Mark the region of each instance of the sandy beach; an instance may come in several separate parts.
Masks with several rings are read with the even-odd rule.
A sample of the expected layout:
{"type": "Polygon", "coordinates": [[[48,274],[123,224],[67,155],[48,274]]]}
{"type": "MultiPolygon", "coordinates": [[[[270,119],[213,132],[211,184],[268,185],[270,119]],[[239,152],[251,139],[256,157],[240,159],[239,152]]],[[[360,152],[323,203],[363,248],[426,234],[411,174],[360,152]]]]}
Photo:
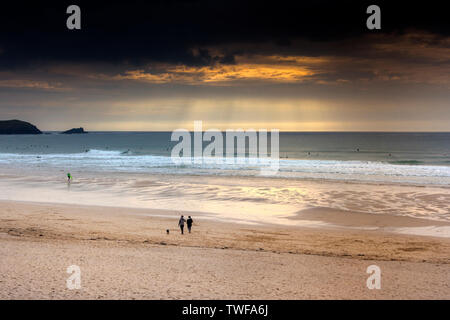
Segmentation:
{"type": "Polygon", "coordinates": [[[294,219],[304,220],[308,226],[290,226],[229,223],[216,220],[207,215],[190,212],[195,222],[192,234],[180,235],[177,226],[178,213],[172,211],[6,201],[0,201],[0,299],[450,299],[450,238],[425,236],[398,233],[409,228],[447,228],[450,223],[405,217],[373,215],[320,208],[300,212],[294,219]],[[366,285],[367,276],[366,269],[371,265],[380,266],[382,274],[381,290],[369,290],[366,285]],[[76,265],[81,268],[81,289],[70,290],[66,288],[67,266],[76,265]]]}

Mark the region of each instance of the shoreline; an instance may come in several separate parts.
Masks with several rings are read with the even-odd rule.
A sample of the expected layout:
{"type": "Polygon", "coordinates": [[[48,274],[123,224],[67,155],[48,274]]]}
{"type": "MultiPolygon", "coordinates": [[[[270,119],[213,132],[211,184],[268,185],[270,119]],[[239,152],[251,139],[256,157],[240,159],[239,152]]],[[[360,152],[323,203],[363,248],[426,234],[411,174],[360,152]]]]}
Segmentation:
{"type": "MultiPolygon", "coordinates": [[[[21,174],[15,178],[3,178],[0,184],[1,199],[12,201],[32,201],[48,203],[69,203],[73,205],[83,204],[93,206],[141,208],[174,211],[181,209],[224,220],[251,224],[260,223],[287,225],[299,225],[300,221],[291,218],[298,215],[299,210],[309,210],[313,208],[332,208],[335,216],[342,211],[380,217],[409,217],[433,221],[432,225],[438,225],[442,222],[450,223],[448,204],[450,200],[450,189],[439,187],[420,187],[392,185],[375,185],[355,183],[280,179],[268,179],[261,177],[234,178],[219,176],[198,176],[123,174],[110,175],[72,172],[75,178],[73,182],[68,184],[61,170],[44,176],[45,171],[41,171],[34,175],[21,174]]],[[[408,232],[450,237],[450,224],[438,228],[395,230],[389,231],[408,232]]],[[[319,221],[310,221],[316,225],[319,221]]],[[[336,222],[342,222],[335,219],[330,219],[336,222]]],[[[344,220],[348,217],[341,215],[344,220]]]]}
{"type": "Polygon", "coordinates": [[[264,227],[297,228],[339,230],[374,231],[390,234],[410,234],[416,236],[425,236],[439,238],[450,238],[450,222],[438,220],[391,214],[370,213],[364,212],[346,210],[324,207],[308,207],[289,214],[278,214],[279,221],[285,221],[285,223],[274,222],[273,220],[262,220],[256,221],[249,218],[243,218],[227,217],[217,213],[201,211],[187,210],[174,210],[162,208],[147,208],[120,206],[115,205],[89,204],[84,205],[67,202],[56,202],[16,200],[8,200],[0,199],[0,204],[5,203],[42,206],[69,207],[85,208],[86,209],[95,208],[103,210],[118,210],[133,215],[137,214],[147,216],[151,218],[167,218],[175,216],[179,213],[186,215],[196,215],[199,219],[209,220],[220,223],[229,223],[241,225],[260,226],[264,227]],[[420,228],[428,228],[433,229],[437,232],[421,232],[420,228]]]}
{"type": "MultiPolygon", "coordinates": [[[[310,176],[265,175],[257,174],[247,174],[233,175],[213,173],[184,172],[162,171],[123,171],[112,169],[99,171],[92,168],[77,168],[85,173],[89,173],[93,175],[104,174],[116,175],[120,176],[125,175],[129,176],[138,175],[136,176],[149,175],[163,177],[171,176],[178,177],[219,178],[233,178],[262,180],[266,179],[275,180],[285,180],[294,182],[321,183],[346,184],[355,185],[384,186],[422,188],[435,188],[450,189],[449,183],[443,182],[408,181],[394,180],[369,180],[341,177],[337,178],[318,176],[312,176],[317,173],[309,172],[304,173],[312,175],[310,176]]],[[[442,164],[423,165],[391,164],[389,162],[373,161],[359,161],[362,163],[387,164],[401,168],[409,166],[412,167],[441,167],[446,168],[450,166],[442,164]]],[[[0,172],[0,176],[17,178],[23,176],[11,174],[10,172],[4,173],[0,172]]],[[[65,172],[64,166],[56,166],[54,167],[48,167],[44,169],[53,169],[57,171],[65,172]]],[[[345,163],[351,163],[360,160],[316,160],[319,161],[339,161],[345,163]]],[[[17,168],[11,169],[9,164],[1,169],[17,172],[17,168]]],[[[53,154],[22,154],[28,156],[44,156],[53,154]]],[[[288,161],[292,160],[307,161],[311,159],[288,159],[288,161]]],[[[151,155],[148,156],[171,158],[169,156],[151,155]]],[[[29,173],[37,173],[33,169],[29,173]]],[[[28,170],[24,166],[21,170],[28,170]]],[[[11,154],[14,155],[22,155],[20,154],[11,154]]],[[[65,154],[67,156],[73,154],[65,154]]],[[[279,160],[286,160],[281,158],[279,160]]],[[[75,172],[78,170],[71,170],[75,172]]]]}

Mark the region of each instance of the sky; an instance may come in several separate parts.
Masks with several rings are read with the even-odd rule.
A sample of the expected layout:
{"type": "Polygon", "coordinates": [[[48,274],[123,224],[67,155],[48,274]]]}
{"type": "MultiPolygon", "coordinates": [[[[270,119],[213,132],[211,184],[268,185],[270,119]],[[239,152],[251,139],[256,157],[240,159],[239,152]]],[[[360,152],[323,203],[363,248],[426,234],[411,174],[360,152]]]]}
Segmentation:
{"type": "Polygon", "coordinates": [[[450,131],[450,24],[447,12],[438,1],[428,1],[419,5],[409,1],[376,1],[381,10],[381,30],[369,30],[366,26],[368,1],[159,1],[93,2],[71,0],[52,3],[44,1],[4,3],[0,12],[0,120],[17,119],[31,122],[42,130],[62,130],[81,126],[90,131],[122,130],[127,131],[170,131],[180,128],[192,129],[194,120],[203,120],[203,129],[278,129],[284,131],[450,131]],[[81,30],[70,30],[66,28],[67,6],[77,4],[81,10],[81,30]]]}

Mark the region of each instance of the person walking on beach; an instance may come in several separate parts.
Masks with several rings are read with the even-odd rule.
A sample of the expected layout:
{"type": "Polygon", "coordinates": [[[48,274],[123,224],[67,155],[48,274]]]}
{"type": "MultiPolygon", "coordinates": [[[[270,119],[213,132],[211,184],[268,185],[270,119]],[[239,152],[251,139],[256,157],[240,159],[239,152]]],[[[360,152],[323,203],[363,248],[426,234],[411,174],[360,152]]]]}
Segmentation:
{"type": "Polygon", "coordinates": [[[193,222],[193,218],[192,220],[191,216],[188,216],[187,222],[188,232],[191,233],[191,229],[193,222]]]}
{"type": "Polygon", "coordinates": [[[72,178],[71,174],[69,173],[67,173],[68,182],[70,182],[72,178]]]}
{"type": "Polygon", "coordinates": [[[185,220],[183,215],[181,215],[181,216],[178,223],[179,226],[181,231],[181,234],[184,234],[184,223],[187,221],[185,220]]]}

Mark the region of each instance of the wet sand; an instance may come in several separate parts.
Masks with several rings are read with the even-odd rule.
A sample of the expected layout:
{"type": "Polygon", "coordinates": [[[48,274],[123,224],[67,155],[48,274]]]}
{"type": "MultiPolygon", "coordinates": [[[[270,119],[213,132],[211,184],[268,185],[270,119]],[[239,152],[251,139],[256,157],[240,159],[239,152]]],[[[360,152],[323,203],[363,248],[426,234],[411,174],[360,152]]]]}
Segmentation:
{"type": "Polygon", "coordinates": [[[381,216],[375,217],[318,208],[297,214],[296,218],[308,222],[316,220],[321,223],[290,226],[228,223],[215,220],[212,215],[183,212],[194,216],[193,234],[180,235],[177,226],[178,213],[173,211],[0,201],[0,299],[254,299],[450,299],[450,238],[400,234],[392,232],[410,227],[447,227],[448,223],[401,217],[389,217],[395,220],[388,222],[381,216]],[[368,266],[375,264],[382,269],[382,290],[369,290],[366,285],[368,266]],[[70,264],[81,267],[81,290],[66,289],[67,268],[70,264]]]}

